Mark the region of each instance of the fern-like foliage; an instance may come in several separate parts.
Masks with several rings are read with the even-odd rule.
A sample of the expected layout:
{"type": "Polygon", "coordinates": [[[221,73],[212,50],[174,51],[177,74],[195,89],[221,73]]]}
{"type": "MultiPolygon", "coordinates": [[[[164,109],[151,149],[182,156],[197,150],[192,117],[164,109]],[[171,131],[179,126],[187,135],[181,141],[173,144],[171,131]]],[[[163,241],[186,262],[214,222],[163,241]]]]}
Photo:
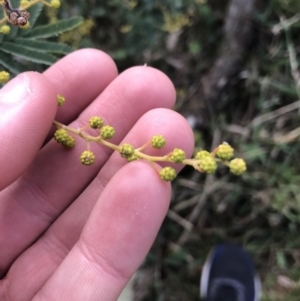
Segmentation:
{"type": "MultiPolygon", "coordinates": [[[[29,69],[36,69],[40,70],[40,67],[36,64],[51,65],[57,61],[61,55],[65,55],[72,51],[71,47],[63,43],[59,43],[54,41],[47,41],[46,39],[55,37],[59,35],[75,28],[80,25],[84,20],[80,17],[74,17],[67,19],[57,21],[56,23],[39,26],[35,26],[37,20],[42,11],[44,4],[38,2],[27,10],[30,14],[30,27],[26,29],[10,25],[9,22],[5,24],[10,26],[10,33],[6,35],[0,33],[0,70],[6,70],[14,75],[29,69]],[[36,63],[34,64],[29,64],[29,62],[36,63]]],[[[11,0],[13,7],[19,7],[19,0],[11,0]]],[[[0,21],[4,16],[3,9],[0,9],[0,21]]]]}

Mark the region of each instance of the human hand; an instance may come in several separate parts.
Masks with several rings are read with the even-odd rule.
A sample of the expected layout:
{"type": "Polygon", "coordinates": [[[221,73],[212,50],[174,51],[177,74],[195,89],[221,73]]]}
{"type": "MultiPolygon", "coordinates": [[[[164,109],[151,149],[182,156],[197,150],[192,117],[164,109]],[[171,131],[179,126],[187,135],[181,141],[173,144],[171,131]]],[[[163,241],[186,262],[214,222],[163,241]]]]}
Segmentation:
{"type": "MultiPolygon", "coordinates": [[[[53,119],[80,129],[91,116],[99,115],[116,129],[114,143],[129,142],[136,147],[145,144],[154,134],[163,134],[168,142],[162,150],[146,149],[151,154],[166,154],[176,147],[184,149],[189,157],[193,149],[193,135],[185,119],[170,109],[174,105],[175,97],[174,87],[165,75],[151,67],[134,67],[118,75],[115,65],[107,55],[97,50],[86,49],[72,53],[51,67],[42,75],[32,72],[22,74],[7,84],[0,92],[0,280],[0,301],[73,300],[116,300],[127,282],[140,265],[150,248],[168,209],[171,193],[171,184],[162,181],[150,164],[141,160],[128,163],[116,153],[98,144],[90,144],[96,156],[95,163],[89,167],[81,165],[79,158],[81,152],[85,150],[85,141],[76,138],[76,146],[70,150],[64,149],[54,141],[49,133],[53,119]],[[66,103],[57,111],[56,94],[65,95],[66,103]]],[[[173,166],[178,171],[181,166],[173,166]]]]}

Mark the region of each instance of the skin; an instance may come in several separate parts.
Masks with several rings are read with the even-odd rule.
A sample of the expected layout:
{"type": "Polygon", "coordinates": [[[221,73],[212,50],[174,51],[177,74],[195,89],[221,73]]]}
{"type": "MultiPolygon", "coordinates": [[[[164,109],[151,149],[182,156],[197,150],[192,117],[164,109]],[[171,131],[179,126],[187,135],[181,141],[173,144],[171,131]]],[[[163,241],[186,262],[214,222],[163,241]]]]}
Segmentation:
{"type": "MultiPolygon", "coordinates": [[[[43,74],[32,72],[22,74],[10,81],[0,92],[0,259],[0,301],[83,300],[116,300],[126,284],[142,262],[155,238],[168,209],[171,193],[171,185],[161,180],[148,162],[138,161],[127,163],[119,155],[97,144],[91,144],[91,149],[96,155],[96,163],[88,168],[79,162],[79,154],[86,149],[86,143],[76,136],[76,147],[68,151],[51,138],[53,131],[52,122],[54,118],[75,128],[84,126],[91,116],[100,115],[106,123],[115,126],[116,136],[111,140],[115,143],[130,142],[136,147],[143,145],[155,134],[164,134],[168,144],[161,150],[145,149],[148,154],[164,155],[176,147],[184,149],[189,157],[193,150],[193,134],[184,118],[172,110],[175,100],[175,90],[169,79],[157,69],[142,66],[129,69],[119,75],[112,59],[100,50],[84,49],[70,54],[52,66],[43,74]],[[58,110],[56,100],[57,93],[66,96],[66,103],[58,110]]],[[[181,166],[174,166],[179,171],[181,166]]]]}

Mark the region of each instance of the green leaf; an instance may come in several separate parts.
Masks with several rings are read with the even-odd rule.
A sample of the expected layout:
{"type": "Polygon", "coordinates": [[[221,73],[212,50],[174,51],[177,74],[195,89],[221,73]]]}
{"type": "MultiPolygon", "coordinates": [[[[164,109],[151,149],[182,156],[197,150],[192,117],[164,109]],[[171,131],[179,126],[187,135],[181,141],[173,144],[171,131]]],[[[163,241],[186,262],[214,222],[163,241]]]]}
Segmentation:
{"type": "Polygon", "coordinates": [[[57,58],[54,56],[50,54],[40,52],[36,50],[33,50],[24,46],[9,42],[5,42],[0,45],[0,50],[7,53],[18,56],[19,57],[32,62],[39,63],[47,65],[51,65],[55,62],[57,58]]]}
{"type": "Polygon", "coordinates": [[[13,60],[11,56],[5,53],[0,51],[0,65],[1,65],[7,70],[11,73],[15,75],[20,73],[21,71],[19,68],[19,66],[21,65],[14,61],[13,60]]]}
{"type": "Polygon", "coordinates": [[[291,96],[292,97],[297,97],[297,91],[293,84],[291,87],[291,85],[278,82],[279,81],[271,80],[269,84],[273,87],[279,91],[283,93],[291,96]]]}
{"type": "Polygon", "coordinates": [[[0,10],[0,18],[1,20],[4,16],[4,13],[2,7],[0,10]]]}
{"type": "Polygon", "coordinates": [[[11,4],[13,8],[18,8],[20,3],[20,0],[10,0],[11,4]]]}
{"type": "Polygon", "coordinates": [[[36,21],[40,14],[43,8],[44,4],[40,3],[37,3],[28,9],[29,14],[30,12],[30,17],[29,21],[30,23],[30,27],[26,30],[28,33],[28,30],[32,29],[36,22],[36,21]]]}
{"type": "Polygon", "coordinates": [[[10,40],[14,39],[17,34],[17,33],[19,29],[19,27],[18,26],[14,26],[9,23],[5,24],[8,25],[9,25],[11,29],[9,34],[5,36],[4,40],[5,39],[6,40],[10,40]]]}
{"type": "Polygon", "coordinates": [[[69,46],[65,44],[38,40],[34,40],[23,38],[17,38],[13,41],[17,44],[24,45],[26,45],[26,49],[27,48],[41,52],[50,53],[57,53],[66,54],[70,53],[73,49],[69,46]]]}
{"type": "Polygon", "coordinates": [[[280,268],[285,269],[287,267],[287,263],[285,255],[282,251],[277,251],[276,255],[277,263],[280,268]]]}
{"type": "Polygon", "coordinates": [[[74,17],[69,19],[68,19],[56,22],[57,23],[40,26],[39,26],[33,29],[27,37],[32,38],[46,38],[50,37],[57,36],[60,34],[75,28],[80,25],[83,21],[83,17],[74,17]]]}

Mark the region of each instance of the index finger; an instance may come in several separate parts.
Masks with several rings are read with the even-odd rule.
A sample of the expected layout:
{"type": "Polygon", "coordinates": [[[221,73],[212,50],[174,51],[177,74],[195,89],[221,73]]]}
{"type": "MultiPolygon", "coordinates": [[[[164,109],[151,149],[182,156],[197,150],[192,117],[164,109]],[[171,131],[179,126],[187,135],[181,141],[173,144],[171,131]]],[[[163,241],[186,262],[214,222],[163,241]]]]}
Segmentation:
{"type": "Polygon", "coordinates": [[[118,73],[117,67],[111,57],[102,51],[94,49],[81,49],[70,54],[56,63],[44,72],[44,76],[50,80],[54,86],[57,93],[63,95],[67,102],[59,109],[55,119],[61,122],[67,124],[74,120],[107,86],[117,77],[118,73]]]}

